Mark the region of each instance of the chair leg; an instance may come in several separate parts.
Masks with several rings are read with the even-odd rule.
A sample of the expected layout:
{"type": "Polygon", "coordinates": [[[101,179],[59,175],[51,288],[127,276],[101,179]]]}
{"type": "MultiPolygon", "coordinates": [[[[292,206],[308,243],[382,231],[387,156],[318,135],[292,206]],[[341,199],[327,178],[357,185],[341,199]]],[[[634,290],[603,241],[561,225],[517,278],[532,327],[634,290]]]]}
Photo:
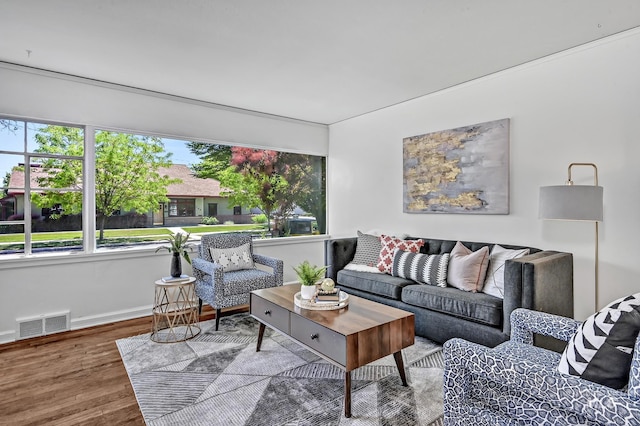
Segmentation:
{"type": "Polygon", "coordinates": [[[199,299],[199,303],[198,314],[200,316],[202,312],[203,301],[200,297],[199,299]]]}
{"type": "Polygon", "coordinates": [[[221,313],[221,309],[216,309],[215,318],[215,331],[218,331],[220,317],[221,313]]]}

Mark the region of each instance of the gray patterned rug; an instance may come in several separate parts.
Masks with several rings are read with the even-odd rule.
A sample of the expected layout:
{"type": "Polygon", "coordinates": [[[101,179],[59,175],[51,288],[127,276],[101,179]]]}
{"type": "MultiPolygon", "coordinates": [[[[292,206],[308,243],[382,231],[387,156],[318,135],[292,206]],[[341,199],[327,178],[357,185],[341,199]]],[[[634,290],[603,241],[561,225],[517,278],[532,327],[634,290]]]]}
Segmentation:
{"type": "Polygon", "coordinates": [[[403,351],[409,386],[403,388],[392,356],[352,371],[352,418],[345,418],[343,414],[343,371],[283,336],[267,328],[260,353],[255,351],[259,323],[246,313],[221,318],[219,332],[214,331],[214,321],[201,322],[202,333],[187,342],[164,344],[152,342],[147,334],[116,341],[143,416],[148,425],[436,425],[442,425],[443,404],[441,347],[426,339],[416,338],[416,343],[403,351]]]}

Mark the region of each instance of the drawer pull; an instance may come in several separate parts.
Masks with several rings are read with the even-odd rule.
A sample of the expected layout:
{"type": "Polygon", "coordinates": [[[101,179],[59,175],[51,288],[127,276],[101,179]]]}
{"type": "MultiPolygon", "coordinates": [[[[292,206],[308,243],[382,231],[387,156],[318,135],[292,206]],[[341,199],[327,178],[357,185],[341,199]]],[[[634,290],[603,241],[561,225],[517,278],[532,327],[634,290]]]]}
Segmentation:
{"type": "Polygon", "coordinates": [[[267,315],[271,315],[271,311],[267,309],[267,310],[264,311],[264,314],[267,315]]]}
{"type": "Polygon", "coordinates": [[[318,333],[315,333],[310,336],[312,340],[314,340],[318,339],[319,336],[318,333]]]}

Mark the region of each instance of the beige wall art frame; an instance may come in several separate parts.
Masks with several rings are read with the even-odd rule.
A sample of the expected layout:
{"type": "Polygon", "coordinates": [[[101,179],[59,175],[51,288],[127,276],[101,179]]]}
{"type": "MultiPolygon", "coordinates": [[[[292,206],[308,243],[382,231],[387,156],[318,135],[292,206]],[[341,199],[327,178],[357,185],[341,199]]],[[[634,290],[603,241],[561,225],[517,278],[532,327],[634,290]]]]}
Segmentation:
{"type": "Polygon", "coordinates": [[[407,213],[452,213],[475,214],[509,214],[509,118],[404,138],[403,143],[403,211],[407,213]]]}

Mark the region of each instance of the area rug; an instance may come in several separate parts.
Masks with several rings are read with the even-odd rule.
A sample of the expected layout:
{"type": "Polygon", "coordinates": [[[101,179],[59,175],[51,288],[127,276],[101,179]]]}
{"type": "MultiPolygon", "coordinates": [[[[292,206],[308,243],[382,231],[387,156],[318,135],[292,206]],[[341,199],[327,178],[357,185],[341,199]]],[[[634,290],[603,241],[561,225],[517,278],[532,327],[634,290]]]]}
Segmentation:
{"type": "Polygon", "coordinates": [[[259,323],[246,313],[221,318],[219,331],[214,331],[214,320],[200,323],[202,333],[189,341],[169,344],[151,342],[148,334],[116,341],[145,422],[149,425],[389,425],[442,425],[443,403],[442,379],[443,369],[441,346],[417,336],[415,344],[402,351],[409,385],[403,388],[393,357],[389,356],[352,372],[352,418],[345,418],[343,412],[344,372],[286,337],[267,328],[260,352],[255,352],[259,323]]]}

